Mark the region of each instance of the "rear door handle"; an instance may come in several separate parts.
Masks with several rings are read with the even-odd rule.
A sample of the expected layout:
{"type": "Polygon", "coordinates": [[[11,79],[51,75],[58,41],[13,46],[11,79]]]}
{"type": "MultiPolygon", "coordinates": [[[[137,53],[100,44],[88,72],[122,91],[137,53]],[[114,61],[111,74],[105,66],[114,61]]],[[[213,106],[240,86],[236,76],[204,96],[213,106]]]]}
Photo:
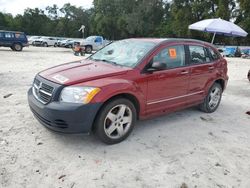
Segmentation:
{"type": "Polygon", "coordinates": [[[185,75],[189,73],[189,71],[185,70],[184,70],[180,72],[181,75],[185,75]]]}

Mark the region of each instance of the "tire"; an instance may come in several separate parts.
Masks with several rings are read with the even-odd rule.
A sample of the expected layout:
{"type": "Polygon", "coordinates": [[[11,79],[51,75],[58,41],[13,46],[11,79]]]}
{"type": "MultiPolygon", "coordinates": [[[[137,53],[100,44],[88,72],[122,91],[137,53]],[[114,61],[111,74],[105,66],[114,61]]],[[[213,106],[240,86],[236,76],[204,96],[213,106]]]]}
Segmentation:
{"type": "Polygon", "coordinates": [[[15,45],[14,43],[11,49],[14,51],[22,51],[23,46],[19,43],[15,43],[15,45]]]}
{"type": "Polygon", "coordinates": [[[85,48],[85,52],[89,54],[93,53],[92,52],[92,47],[90,46],[86,46],[85,48]]]}
{"type": "Polygon", "coordinates": [[[248,74],[247,76],[249,81],[250,81],[250,71],[249,69],[248,74]]]}
{"type": "Polygon", "coordinates": [[[44,47],[48,47],[48,45],[46,42],[44,43],[43,44],[44,47]]]}
{"type": "Polygon", "coordinates": [[[210,89],[207,96],[205,98],[203,103],[199,105],[200,110],[207,113],[211,113],[215,111],[218,107],[220,103],[222,95],[222,88],[220,84],[216,83],[214,83],[212,87],[210,89]]]}
{"type": "Polygon", "coordinates": [[[99,139],[103,142],[107,144],[116,144],[122,141],[127,138],[132,131],[135,123],[136,121],[136,111],[135,107],[132,102],[126,99],[122,98],[118,98],[118,99],[113,100],[105,105],[100,111],[96,118],[94,126],[94,132],[99,139]]]}

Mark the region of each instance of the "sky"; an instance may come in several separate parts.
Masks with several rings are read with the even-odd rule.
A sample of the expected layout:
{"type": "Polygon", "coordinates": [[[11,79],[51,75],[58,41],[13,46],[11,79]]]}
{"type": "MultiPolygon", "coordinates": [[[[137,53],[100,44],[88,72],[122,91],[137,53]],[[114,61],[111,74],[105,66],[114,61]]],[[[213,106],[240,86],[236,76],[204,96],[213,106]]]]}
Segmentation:
{"type": "Polygon", "coordinates": [[[14,15],[20,14],[24,14],[23,13],[26,8],[35,8],[37,7],[43,9],[48,6],[53,6],[51,5],[56,4],[60,9],[65,3],[69,3],[78,7],[81,6],[84,8],[90,8],[92,5],[93,0],[0,0],[0,11],[6,13],[10,13],[14,15]]]}

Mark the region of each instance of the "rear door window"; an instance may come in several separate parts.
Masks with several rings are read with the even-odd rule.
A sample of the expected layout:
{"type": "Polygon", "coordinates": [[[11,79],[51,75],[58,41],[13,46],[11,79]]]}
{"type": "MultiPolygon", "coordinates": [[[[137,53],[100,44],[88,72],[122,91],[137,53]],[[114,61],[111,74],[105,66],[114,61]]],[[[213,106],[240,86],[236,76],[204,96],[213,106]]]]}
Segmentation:
{"type": "Polygon", "coordinates": [[[4,33],[2,32],[0,32],[0,38],[3,38],[4,37],[4,33]]]}
{"type": "Polygon", "coordinates": [[[185,66],[185,54],[184,45],[175,45],[177,46],[172,46],[165,48],[158,53],[158,54],[153,57],[153,62],[158,62],[167,64],[166,65],[167,69],[175,68],[185,66]]]}
{"type": "Polygon", "coordinates": [[[5,38],[14,38],[14,34],[9,32],[5,32],[5,38]]]}
{"type": "Polygon", "coordinates": [[[220,59],[220,55],[212,49],[211,48],[207,48],[207,51],[209,54],[212,62],[213,61],[220,59]]]}
{"type": "Polygon", "coordinates": [[[190,45],[189,47],[190,59],[190,63],[193,64],[200,64],[210,62],[210,59],[204,48],[205,47],[200,46],[190,45]]]}

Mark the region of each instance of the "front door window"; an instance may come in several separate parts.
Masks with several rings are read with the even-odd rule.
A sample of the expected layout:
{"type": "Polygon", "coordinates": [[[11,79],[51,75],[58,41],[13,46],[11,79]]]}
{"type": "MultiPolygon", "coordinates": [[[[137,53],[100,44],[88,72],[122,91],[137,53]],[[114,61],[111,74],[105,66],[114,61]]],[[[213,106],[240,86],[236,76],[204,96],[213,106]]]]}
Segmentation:
{"type": "Polygon", "coordinates": [[[153,62],[158,62],[166,64],[166,68],[169,69],[185,66],[185,53],[184,46],[182,45],[175,45],[177,46],[173,46],[167,47],[162,50],[156,55],[153,58],[153,62]]]}

